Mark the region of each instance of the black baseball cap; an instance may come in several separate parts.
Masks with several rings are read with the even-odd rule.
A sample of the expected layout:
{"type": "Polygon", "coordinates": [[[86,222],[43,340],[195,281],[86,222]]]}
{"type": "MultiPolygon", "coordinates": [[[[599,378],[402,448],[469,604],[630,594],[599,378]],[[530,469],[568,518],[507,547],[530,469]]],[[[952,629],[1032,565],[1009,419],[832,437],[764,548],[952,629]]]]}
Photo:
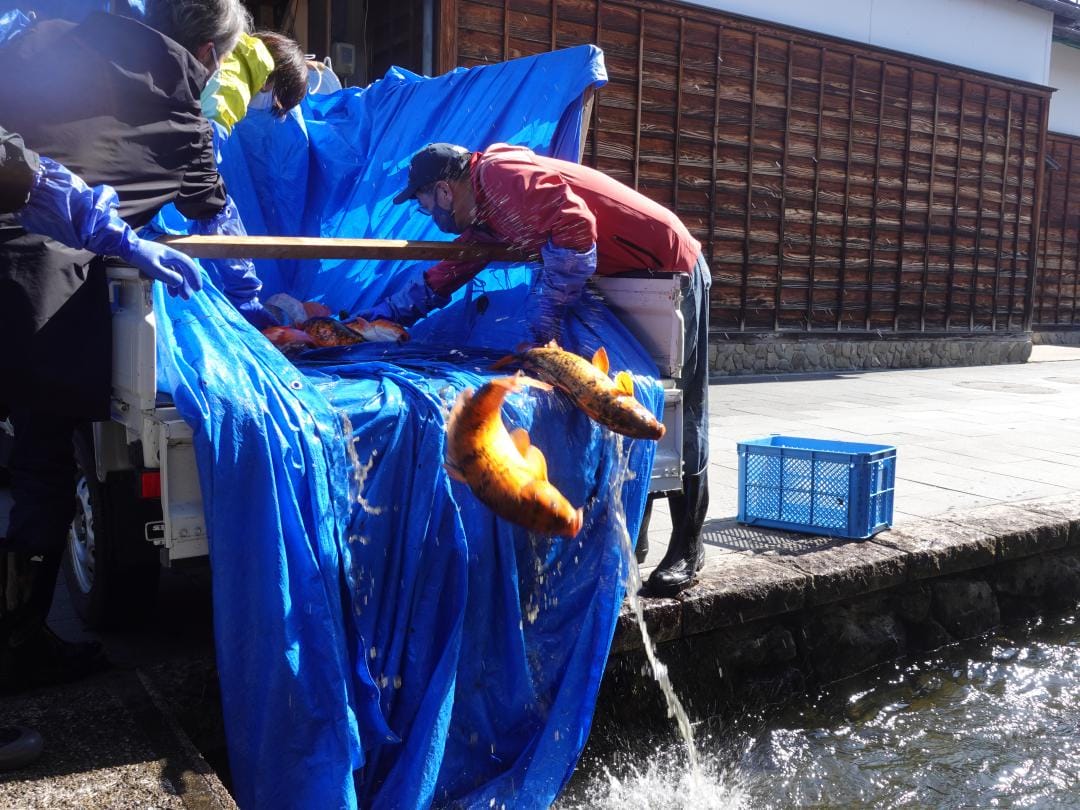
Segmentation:
{"type": "Polygon", "coordinates": [[[415,197],[418,190],[437,181],[458,173],[464,156],[471,154],[467,149],[458,145],[446,143],[431,143],[414,154],[410,163],[407,186],[393,198],[393,204],[401,204],[415,197]]]}

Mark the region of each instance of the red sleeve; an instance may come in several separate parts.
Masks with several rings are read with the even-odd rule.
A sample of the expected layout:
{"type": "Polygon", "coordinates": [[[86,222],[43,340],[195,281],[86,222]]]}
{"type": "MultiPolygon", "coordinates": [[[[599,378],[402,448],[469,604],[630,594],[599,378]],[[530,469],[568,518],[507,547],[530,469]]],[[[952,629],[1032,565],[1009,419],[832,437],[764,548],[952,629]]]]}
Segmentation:
{"type": "MultiPolygon", "coordinates": [[[[425,281],[434,292],[441,295],[448,296],[462,286],[476,275],[489,263],[484,260],[460,261],[452,261],[444,260],[427,269],[424,273],[425,281]]],[[[473,228],[469,228],[452,241],[473,243],[496,241],[487,233],[473,228]]]]}
{"type": "Polygon", "coordinates": [[[494,231],[516,246],[537,250],[550,239],[556,246],[582,252],[589,250],[596,241],[597,231],[595,215],[555,169],[546,167],[528,150],[503,153],[493,152],[490,158],[486,155],[478,161],[479,180],[488,212],[488,221],[494,231]]]}

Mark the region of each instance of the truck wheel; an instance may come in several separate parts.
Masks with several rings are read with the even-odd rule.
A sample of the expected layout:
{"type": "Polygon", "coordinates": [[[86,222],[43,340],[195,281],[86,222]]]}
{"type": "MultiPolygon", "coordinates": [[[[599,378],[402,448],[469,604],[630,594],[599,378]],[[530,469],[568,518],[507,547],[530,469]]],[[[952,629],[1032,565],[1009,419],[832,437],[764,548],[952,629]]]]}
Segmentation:
{"type": "Polygon", "coordinates": [[[97,479],[92,436],[89,430],[80,430],[75,433],[74,445],[77,468],[75,490],[77,505],[69,536],[67,560],[64,567],[66,584],[77,612],[90,629],[99,629],[130,624],[135,619],[148,616],[155,603],[160,569],[156,547],[144,539],[145,523],[161,519],[159,502],[136,497],[134,472],[110,472],[104,484],[97,479]]]}

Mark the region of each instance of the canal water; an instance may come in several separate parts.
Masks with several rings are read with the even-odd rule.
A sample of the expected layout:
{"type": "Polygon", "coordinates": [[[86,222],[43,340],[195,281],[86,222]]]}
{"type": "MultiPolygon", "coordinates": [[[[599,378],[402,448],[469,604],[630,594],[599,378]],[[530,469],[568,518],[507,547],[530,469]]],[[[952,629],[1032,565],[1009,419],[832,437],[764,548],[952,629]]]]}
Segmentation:
{"type": "Polygon", "coordinates": [[[651,739],[589,747],[603,754],[587,754],[557,807],[634,809],[695,808],[1010,807],[1080,807],[1080,610],[1067,615],[1042,619],[937,651],[923,658],[903,660],[772,708],[747,706],[737,721],[692,717],[700,767],[690,768],[686,747],[674,731],[651,739]]]}

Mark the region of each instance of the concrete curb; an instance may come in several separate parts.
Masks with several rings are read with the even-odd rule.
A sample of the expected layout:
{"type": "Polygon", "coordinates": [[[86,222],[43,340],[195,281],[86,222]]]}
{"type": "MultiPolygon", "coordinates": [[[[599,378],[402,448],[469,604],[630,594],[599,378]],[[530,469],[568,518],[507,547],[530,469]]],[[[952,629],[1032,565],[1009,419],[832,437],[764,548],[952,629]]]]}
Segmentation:
{"type": "MultiPolygon", "coordinates": [[[[1080,492],[1010,504],[998,504],[947,513],[937,517],[912,521],[864,541],[832,540],[776,531],[784,551],[724,553],[701,572],[698,583],[675,599],[645,599],[646,624],[654,642],[658,644],[859,597],[924,580],[980,569],[1080,545],[1080,492]]],[[[631,609],[624,603],[611,647],[613,655],[642,648],[642,639],[631,609]]]]}

